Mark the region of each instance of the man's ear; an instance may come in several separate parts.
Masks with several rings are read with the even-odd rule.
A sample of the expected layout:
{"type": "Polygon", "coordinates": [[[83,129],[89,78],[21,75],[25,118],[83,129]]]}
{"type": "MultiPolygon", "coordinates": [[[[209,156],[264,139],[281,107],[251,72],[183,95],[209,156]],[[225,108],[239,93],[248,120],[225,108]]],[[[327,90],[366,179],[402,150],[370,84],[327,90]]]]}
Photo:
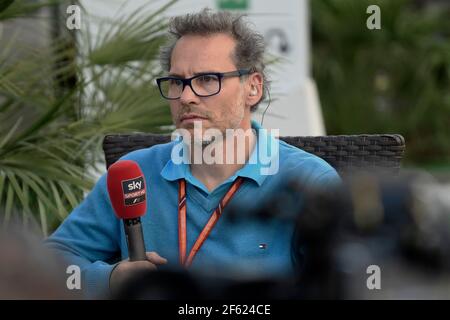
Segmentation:
{"type": "Polygon", "coordinates": [[[257,72],[256,72],[249,75],[247,80],[246,87],[246,105],[249,106],[253,106],[257,104],[260,100],[263,94],[263,78],[261,74],[257,72]]]}

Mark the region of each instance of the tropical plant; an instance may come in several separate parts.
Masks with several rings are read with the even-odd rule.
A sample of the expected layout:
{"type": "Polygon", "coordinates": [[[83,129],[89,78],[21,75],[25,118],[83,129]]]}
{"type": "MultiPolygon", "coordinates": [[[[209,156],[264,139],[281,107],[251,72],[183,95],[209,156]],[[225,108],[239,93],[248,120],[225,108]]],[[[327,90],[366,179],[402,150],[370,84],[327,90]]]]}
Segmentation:
{"type": "Polygon", "coordinates": [[[328,134],[373,133],[400,133],[405,136],[407,149],[406,160],[409,164],[420,165],[436,162],[450,164],[450,7],[442,2],[436,5],[419,8],[415,5],[416,1],[400,0],[311,0],[313,53],[313,73],[318,85],[328,134]],[[366,26],[366,21],[369,16],[366,11],[369,5],[378,5],[380,9],[381,23],[381,30],[369,30],[366,26]]]}
{"type": "MultiPolygon", "coordinates": [[[[99,24],[99,31],[94,34],[85,11],[82,32],[61,29],[58,37],[52,39],[51,44],[45,47],[28,47],[12,35],[7,42],[1,39],[0,56],[0,213],[5,227],[11,219],[18,219],[24,223],[36,222],[44,235],[53,230],[82,199],[85,193],[92,187],[102,159],[101,142],[106,133],[139,131],[164,132],[163,126],[171,124],[169,110],[165,101],[161,100],[153,79],[160,73],[156,65],[159,46],[164,39],[161,30],[167,26],[161,14],[174,0],[155,11],[151,11],[144,7],[129,15],[121,17],[113,23],[105,20],[99,24]],[[20,47],[20,54],[15,50],[20,47]]],[[[0,24],[17,18],[34,19],[38,10],[60,7],[67,4],[64,0],[43,1],[36,3],[9,0],[0,4],[0,24]]]]}

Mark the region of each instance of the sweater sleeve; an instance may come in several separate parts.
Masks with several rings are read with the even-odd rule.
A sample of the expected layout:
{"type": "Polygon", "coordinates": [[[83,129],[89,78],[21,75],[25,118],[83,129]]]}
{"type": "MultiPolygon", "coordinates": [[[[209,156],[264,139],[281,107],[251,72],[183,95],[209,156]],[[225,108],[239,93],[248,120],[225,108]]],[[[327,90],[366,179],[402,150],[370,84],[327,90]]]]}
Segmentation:
{"type": "Polygon", "coordinates": [[[80,268],[82,276],[81,280],[81,290],[86,298],[106,297],[109,293],[109,278],[115,262],[120,252],[120,221],[115,216],[109,200],[106,187],[106,175],[103,175],[89,194],[81,204],[77,207],[71,213],[50,237],[47,238],[44,243],[47,247],[53,250],[65,260],[68,265],[76,265],[80,268]]]}

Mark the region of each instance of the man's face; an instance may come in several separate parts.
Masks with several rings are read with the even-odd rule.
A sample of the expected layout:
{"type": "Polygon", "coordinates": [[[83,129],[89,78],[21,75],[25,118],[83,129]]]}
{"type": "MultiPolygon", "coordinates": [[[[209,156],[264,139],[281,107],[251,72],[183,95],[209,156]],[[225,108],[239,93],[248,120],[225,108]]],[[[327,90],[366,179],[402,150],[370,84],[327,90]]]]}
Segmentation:
{"type": "MultiPolygon", "coordinates": [[[[210,128],[218,129],[223,133],[225,129],[250,128],[250,107],[245,104],[246,89],[239,77],[223,77],[220,92],[216,95],[205,97],[197,97],[189,86],[185,87],[179,100],[170,100],[170,105],[173,121],[177,128],[182,128],[191,131],[194,127],[194,121],[201,121],[203,130],[210,128]]],[[[236,43],[229,35],[221,34],[208,36],[189,35],[181,37],[177,42],[172,54],[169,74],[184,78],[189,78],[199,73],[210,72],[229,72],[237,69],[231,57],[236,43]]]]}

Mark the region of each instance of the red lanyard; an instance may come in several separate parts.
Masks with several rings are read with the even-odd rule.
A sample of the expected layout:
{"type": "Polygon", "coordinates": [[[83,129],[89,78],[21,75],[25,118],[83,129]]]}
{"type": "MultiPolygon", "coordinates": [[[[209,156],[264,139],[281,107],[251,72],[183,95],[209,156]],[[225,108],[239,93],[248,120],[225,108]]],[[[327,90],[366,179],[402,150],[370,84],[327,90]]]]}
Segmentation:
{"type": "Polygon", "coordinates": [[[243,181],[242,177],[238,177],[222,199],[198,237],[186,260],[187,231],[186,226],[186,181],[183,179],[179,180],[178,224],[179,238],[179,252],[180,264],[186,267],[190,266],[195,256],[214,227],[221,215],[225,207],[240,187],[243,181]]]}

